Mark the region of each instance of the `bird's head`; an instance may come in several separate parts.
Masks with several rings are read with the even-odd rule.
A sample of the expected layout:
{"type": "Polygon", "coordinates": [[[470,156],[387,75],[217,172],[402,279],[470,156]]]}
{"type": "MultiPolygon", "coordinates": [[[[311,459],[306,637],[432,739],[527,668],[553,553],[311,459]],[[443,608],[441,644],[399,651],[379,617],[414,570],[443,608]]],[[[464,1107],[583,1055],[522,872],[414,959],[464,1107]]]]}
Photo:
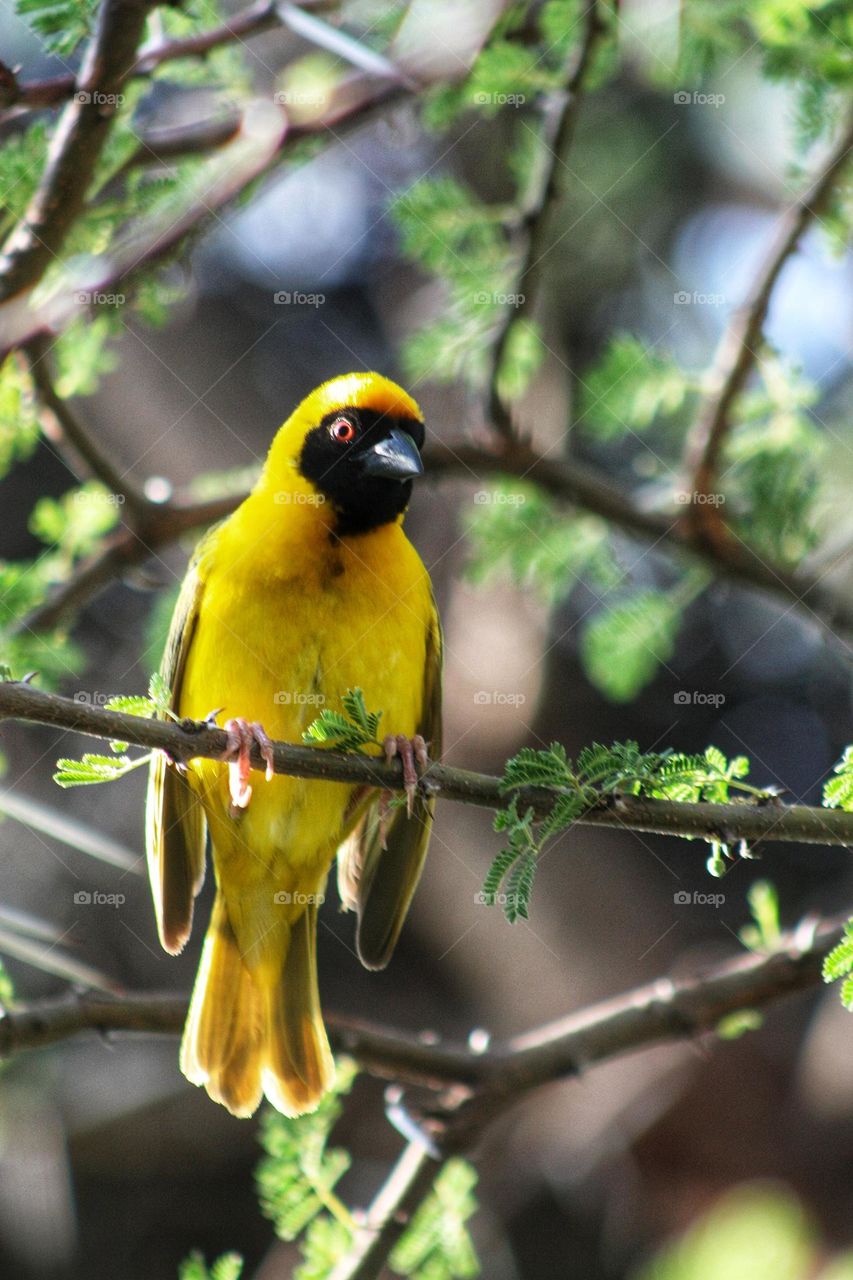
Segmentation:
{"type": "Polygon", "coordinates": [[[261,483],[265,488],[291,495],[292,501],[315,502],[331,512],[331,526],[338,535],[365,533],[384,524],[396,522],[409,503],[413,479],[424,472],[420,454],[425,434],[421,411],[415,401],[399,386],[374,372],[345,374],[326,382],[306,397],[277,433],[270,450],[261,483]]]}

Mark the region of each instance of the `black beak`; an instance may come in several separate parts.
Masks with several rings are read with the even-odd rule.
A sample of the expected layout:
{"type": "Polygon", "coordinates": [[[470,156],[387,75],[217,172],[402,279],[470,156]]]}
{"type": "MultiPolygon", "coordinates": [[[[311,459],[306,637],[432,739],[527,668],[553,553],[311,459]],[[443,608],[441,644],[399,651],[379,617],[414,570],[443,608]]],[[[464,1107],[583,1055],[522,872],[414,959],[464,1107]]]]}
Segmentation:
{"type": "Polygon", "coordinates": [[[364,456],[363,467],[364,473],[370,476],[404,481],[423,474],[424,469],[421,457],[413,438],[406,432],[394,427],[388,435],[370,448],[364,456]]]}

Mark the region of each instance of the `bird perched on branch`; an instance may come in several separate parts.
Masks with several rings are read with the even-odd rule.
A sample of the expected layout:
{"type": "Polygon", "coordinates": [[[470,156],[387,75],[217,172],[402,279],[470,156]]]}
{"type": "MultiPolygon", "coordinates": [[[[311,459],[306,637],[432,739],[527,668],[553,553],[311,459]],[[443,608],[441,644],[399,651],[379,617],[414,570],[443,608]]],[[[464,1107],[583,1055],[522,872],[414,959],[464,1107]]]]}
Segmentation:
{"type": "Polygon", "coordinates": [[[182,769],[157,752],[151,770],[146,818],[149,870],[161,943],[176,955],[190,936],[194,900],[202,884],[209,838],[217,890],[181,1047],[181,1070],[236,1115],[251,1115],[263,1094],[286,1115],[313,1110],[332,1080],[334,1068],[320,1009],[316,965],[317,912],[336,851],[341,899],[358,913],[357,950],[367,968],[382,968],[391,956],[423,866],[432,820],[432,801],[417,789],[416,760],[440,754],[441,633],[428,573],[401,526],[415,477],[422,473],[423,420],[417,404],[400,387],[375,373],[354,373],[329,380],[306,398],[278,431],[254,491],[229,518],[208,532],[196,550],[176,606],[161,669],[178,715],[202,721],[216,708],[226,712],[231,751],[224,763],[198,758],[182,769]],[[391,810],[377,789],[272,774],[269,739],[297,742],[320,708],[340,709],[342,692],[356,687],[394,733],[384,743],[386,756],[401,755],[410,804],[391,810]],[[250,782],[250,753],[254,742],[269,765],[250,782]]]}

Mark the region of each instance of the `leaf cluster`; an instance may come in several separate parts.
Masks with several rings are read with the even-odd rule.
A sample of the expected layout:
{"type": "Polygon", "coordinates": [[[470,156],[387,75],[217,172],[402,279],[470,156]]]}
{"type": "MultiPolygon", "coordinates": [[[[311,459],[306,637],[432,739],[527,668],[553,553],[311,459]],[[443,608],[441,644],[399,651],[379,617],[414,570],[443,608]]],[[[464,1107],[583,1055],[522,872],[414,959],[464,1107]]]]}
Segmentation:
{"type": "MultiPolygon", "coordinates": [[[[643,753],[634,741],[605,746],[597,743],[583,749],[574,763],[559,742],[546,749],[524,748],[506,764],[501,789],[510,799],[507,808],[495,813],[494,830],[504,835],[505,845],[494,860],[484,880],[482,895],[486,905],[501,904],[510,923],[527,918],[536,869],[544,847],[571,827],[582,814],[627,795],[686,802],[728,803],[733,792],[764,796],[762,792],[743,781],[749,771],[749,760],[741,756],[728,760],[716,747],[708,747],[704,753],[691,755],[671,751],[643,753]],[[551,809],[538,819],[532,806],[521,808],[519,789],[531,787],[553,793],[551,809]]],[[[714,842],[708,870],[721,875],[728,847],[714,842]]]]}

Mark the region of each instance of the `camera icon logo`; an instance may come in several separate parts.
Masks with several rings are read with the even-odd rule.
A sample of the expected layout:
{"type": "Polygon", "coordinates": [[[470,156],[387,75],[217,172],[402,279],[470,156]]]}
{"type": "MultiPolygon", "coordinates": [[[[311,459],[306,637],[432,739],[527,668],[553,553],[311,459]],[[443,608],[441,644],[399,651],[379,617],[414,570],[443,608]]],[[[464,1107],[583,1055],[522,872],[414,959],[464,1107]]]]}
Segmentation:
{"type": "Polygon", "coordinates": [[[683,690],[678,690],[673,696],[673,701],[675,705],[689,705],[691,702],[691,695],[689,691],[683,690]]]}
{"type": "Polygon", "coordinates": [[[273,900],[276,905],[289,905],[293,901],[292,894],[288,891],[276,891],[273,900]]]}
{"type": "Polygon", "coordinates": [[[92,894],[90,891],[82,890],[77,890],[73,896],[73,902],[77,905],[91,905],[92,901],[92,894]]]}
{"type": "Polygon", "coordinates": [[[691,901],[691,894],[687,891],[677,891],[674,895],[673,900],[675,905],[688,905],[691,901]]]}

